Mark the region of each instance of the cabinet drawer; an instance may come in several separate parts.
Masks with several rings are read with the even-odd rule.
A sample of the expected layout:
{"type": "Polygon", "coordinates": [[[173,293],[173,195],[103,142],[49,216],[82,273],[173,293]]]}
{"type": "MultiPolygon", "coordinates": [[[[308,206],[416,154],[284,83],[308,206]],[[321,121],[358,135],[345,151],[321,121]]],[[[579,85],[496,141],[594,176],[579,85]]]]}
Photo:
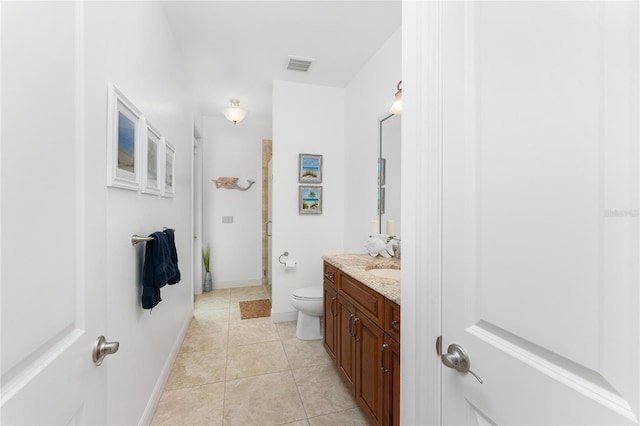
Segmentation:
{"type": "Polygon", "coordinates": [[[385,298],[385,305],[384,330],[389,335],[398,342],[400,342],[400,306],[393,302],[385,298]]]}
{"type": "Polygon", "coordinates": [[[356,280],[341,272],[338,282],[338,289],[348,296],[358,309],[368,316],[380,326],[383,324],[384,308],[384,297],[378,293],[356,280]]]}
{"type": "Polygon", "coordinates": [[[326,282],[331,285],[335,287],[336,283],[336,279],[338,274],[338,272],[337,268],[326,262],[324,262],[323,270],[324,282],[326,282]]]}

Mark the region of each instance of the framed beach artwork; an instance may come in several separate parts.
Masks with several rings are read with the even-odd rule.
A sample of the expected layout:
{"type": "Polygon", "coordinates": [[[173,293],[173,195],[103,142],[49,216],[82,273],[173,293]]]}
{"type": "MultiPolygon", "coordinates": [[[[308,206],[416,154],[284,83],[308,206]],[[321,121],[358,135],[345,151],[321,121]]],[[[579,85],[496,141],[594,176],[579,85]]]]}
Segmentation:
{"type": "Polygon", "coordinates": [[[142,113],[114,86],[110,86],[108,97],[108,124],[107,137],[108,143],[107,158],[108,162],[107,169],[107,186],[138,190],[140,187],[141,164],[140,157],[142,138],[142,113]]]}
{"type": "Polygon", "coordinates": [[[164,139],[164,176],[163,183],[162,196],[169,197],[173,197],[175,194],[175,147],[171,143],[164,139]]]}
{"type": "Polygon", "coordinates": [[[322,183],[322,155],[306,154],[299,154],[299,183],[322,183]]]}
{"type": "Polygon", "coordinates": [[[322,186],[299,186],[299,214],[322,214],[322,186]]]}
{"type": "Polygon", "coordinates": [[[149,123],[145,122],[145,129],[143,162],[142,189],[143,193],[156,194],[161,194],[161,189],[161,156],[162,150],[160,133],[149,123]]]}

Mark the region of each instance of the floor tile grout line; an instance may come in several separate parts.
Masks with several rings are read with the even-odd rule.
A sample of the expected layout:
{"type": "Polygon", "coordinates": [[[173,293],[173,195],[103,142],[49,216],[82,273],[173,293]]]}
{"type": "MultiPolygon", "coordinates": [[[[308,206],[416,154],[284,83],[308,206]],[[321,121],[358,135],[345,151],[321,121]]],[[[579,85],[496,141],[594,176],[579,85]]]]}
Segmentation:
{"type": "MultiPolygon", "coordinates": [[[[236,312],[232,312],[232,306],[240,301],[232,301],[230,297],[225,308],[218,308],[214,309],[204,306],[194,307],[194,318],[197,313],[209,312],[217,310],[227,310],[226,348],[224,380],[190,385],[166,391],[171,392],[179,390],[190,389],[208,385],[224,383],[222,395],[222,415],[221,421],[222,425],[229,424],[225,417],[225,410],[227,406],[226,396],[227,392],[227,384],[234,381],[254,378],[268,375],[281,374],[288,371],[292,378],[303,409],[305,417],[296,421],[305,421],[309,425],[311,420],[320,417],[332,414],[346,412],[354,408],[345,408],[329,413],[321,414],[310,417],[301,394],[299,385],[294,373],[295,369],[305,369],[317,365],[302,365],[294,369],[291,360],[291,356],[287,351],[286,347],[292,340],[289,326],[279,326],[273,323],[275,326],[277,339],[261,342],[247,343],[243,345],[236,345],[236,347],[279,341],[287,362],[287,368],[283,370],[243,377],[229,380],[228,371],[230,350],[229,342],[232,332],[231,323],[240,323],[231,318],[236,312]]],[[[203,333],[201,334],[207,336],[216,335],[224,335],[224,332],[215,332],[213,333],[203,333]]],[[[218,318],[214,321],[219,321],[223,318],[218,318]]],[[[204,351],[192,351],[195,352],[206,352],[204,351]]]]}
{"type": "Polygon", "coordinates": [[[279,336],[281,340],[281,343],[283,347],[283,350],[287,359],[287,362],[290,368],[291,375],[294,383],[303,408],[307,422],[308,423],[309,416],[303,399],[292,367],[287,352],[282,341],[282,335],[280,334],[280,330],[277,326],[276,328],[279,336]]]}
{"type": "MultiPolygon", "coordinates": [[[[228,308],[228,316],[227,339],[227,347],[225,365],[225,372],[223,393],[222,397],[223,401],[222,406],[222,412],[221,425],[225,425],[226,401],[227,379],[227,372],[229,361],[229,343],[231,327],[230,325],[231,321],[231,302],[229,297],[228,308]]],[[[230,297],[230,292],[229,290],[229,295],[230,297]]]]}

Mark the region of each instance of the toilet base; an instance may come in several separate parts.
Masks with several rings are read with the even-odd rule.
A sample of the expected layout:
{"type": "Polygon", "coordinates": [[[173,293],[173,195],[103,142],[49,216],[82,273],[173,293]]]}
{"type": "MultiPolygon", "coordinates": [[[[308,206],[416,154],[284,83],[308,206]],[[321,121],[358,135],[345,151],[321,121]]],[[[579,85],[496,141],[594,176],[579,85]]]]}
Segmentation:
{"type": "Polygon", "coordinates": [[[323,338],[320,317],[316,316],[309,315],[299,311],[298,316],[296,330],[296,337],[301,340],[318,340],[323,338]]]}

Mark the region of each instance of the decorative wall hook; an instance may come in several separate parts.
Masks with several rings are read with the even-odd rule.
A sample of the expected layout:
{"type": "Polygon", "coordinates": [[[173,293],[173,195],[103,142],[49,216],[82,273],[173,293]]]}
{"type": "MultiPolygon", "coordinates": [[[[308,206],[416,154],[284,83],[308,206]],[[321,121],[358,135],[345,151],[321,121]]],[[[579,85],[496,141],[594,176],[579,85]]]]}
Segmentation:
{"type": "Polygon", "coordinates": [[[230,177],[220,177],[217,179],[211,179],[216,184],[216,188],[235,189],[242,191],[248,190],[256,181],[246,180],[249,184],[247,187],[243,188],[238,185],[237,182],[240,178],[230,177]]]}

